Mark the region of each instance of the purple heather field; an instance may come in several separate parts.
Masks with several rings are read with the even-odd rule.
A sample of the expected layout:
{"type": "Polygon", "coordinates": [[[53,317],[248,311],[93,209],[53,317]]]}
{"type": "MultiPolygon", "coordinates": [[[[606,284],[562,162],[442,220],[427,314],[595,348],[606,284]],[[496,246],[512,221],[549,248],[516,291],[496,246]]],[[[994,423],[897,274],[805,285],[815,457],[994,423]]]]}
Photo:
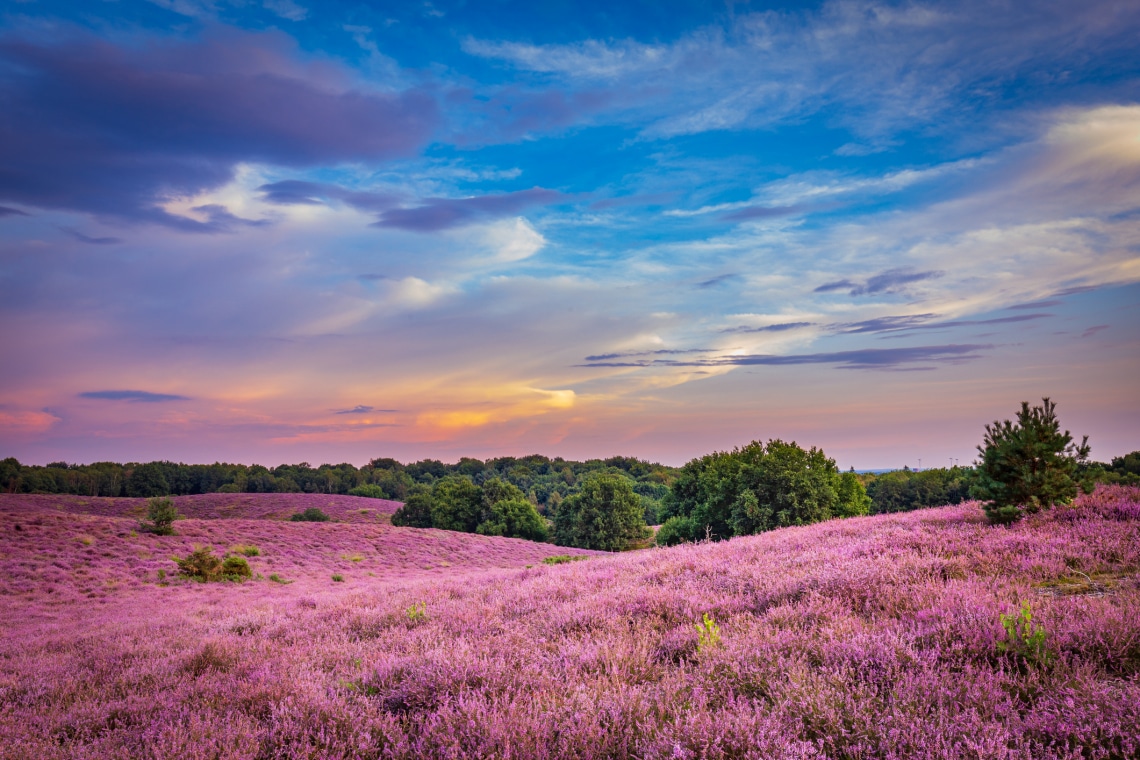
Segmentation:
{"type": "Polygon", "coordinates": [[[542,557],[581,552],[518,540],[392,527],[385,518],[393,505],[349,496],[218,495],[180,499],[176,537],[136,533],[139,501],[0,495],[0,757],[11,758],[1136,758],[1140,747],[1140,489],[1102,488],[1095,493],[1007,528],[988,526],[977,504],[828,522],[727,541],[590,557],[588,561],[547,566],[542,557]],[[241,584],[179,581],[172,557],[197,546],[258,546],[249,564],[261,578],[241,584]],[[1001,621],[1028,603],[1042,639],[1021,628],[1011,637],[1001,621]],[[291,524],[283,518],[312,505],[343,522],[291,524]],[[719,628],[719,641],[700,641],[697,624],[707,613],[719,628]]]}

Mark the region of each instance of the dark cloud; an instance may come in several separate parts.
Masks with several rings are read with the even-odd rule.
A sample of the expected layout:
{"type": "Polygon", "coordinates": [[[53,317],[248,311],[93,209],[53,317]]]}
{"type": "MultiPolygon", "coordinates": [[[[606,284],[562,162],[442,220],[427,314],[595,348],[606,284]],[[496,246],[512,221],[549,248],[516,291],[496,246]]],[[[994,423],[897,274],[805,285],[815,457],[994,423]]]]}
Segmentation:
{"type": "Polygon", "coordinates": [[[1007,307],[1006,310],[1027,310],[1047,308],[1062,304],[1063,302],[1059,300],[1046,300],[1042,301],[1019,304],[1007,307]]]}
{"type": "Polygon", "coordinates": [[[417,206],[401,206],[402,198],[396,195],[372,192],[354,191],[332,184],[288,180],[261,186],[259,190],[267,201],[283,205],[294,204],[310,205],[338,201],[363,211],[376,213],[376,221],[370,226],[402,229],[419,232],[436,231],[464,225],[482,218],[490,218],[516,213],[530,206],[554,202],[564,197],[559,192],[538,187],[515,192],[458,199],[444,198],[429,198],[421,200],[417,206]]]}
{"type": "Polygon", "coordinates": [[[697,283],[696,287],[700,289],[706,289],[710,288],[733,281],[741,279],[741,275],[733,273],[722,275],[697,283]]]}
{"type": "Polygon", "coordinates": [[[16,209],[4,206],[0,206],[0,219],[9,216],[29,216],[26,212],[16,209]]]}
{"type": "Polygon", "coordinates": [[[1105,329],[1109,329],[1110,325],[1104,324],[1090,327],[1081,333],[1081,338],[1086,338],[1091,336],[1105,329]]]}
{"type": "Polygon", "coordinates": [[[334,201],[339,201],[360,210],[370,212],[380,212],[398,205],[401,200],[400,196],[384,193],[351,190],[334,184],[310,182],[297,180],[287,180],[261,186],[258,190],[266,201],[282,205],[319,205],[334,201]]]}
{"type": "Polygon", "coordinates": [[[811,326],[817,323],[809,322],[789,322],[787,323],[780,323],[759,327],[741,326],[722,330],[723,333],[748,333],[781,332],[811,326]]]}
{"type": "Polygon", "coordinates": [[[911,315],[889,316],[849,323],[838,324],[834,326],[837,332],[846,333],[871,333],[900,330],[915,327],[939,316],[933,313],[924,313],[926,314],[911,315]]]}
{"type": "Polygon", "coordinates": [[[1053,316],[1049,313],[1033,313],[978,320],[956,320],[937,322],[928,321],[938,315],[929,314],[887,317],[859,322],[836,325],[837,331],[843,333],[870,333],[893,332],[901,333],[922,330],[934,330],[961,327],[992,325],[1032,321],[1053,316]]]}
{"type": "Polygon", "coordinates": [[[419,232],[430,232],[465,225],[480,219],[514,214],[527,207],[555,202],[564,197],[559,192],[538,187],[532,189],[502,194],[459,199],[437,198],[425,199],[419,206],[408,208],[396,208],[381,212],[373,226],[395,228],[419,232]]]}
{"type": "Polygon", "coordinates": [[[820,293],[851,289],[858,287],[855,283],[847,279],[826,283],[815,288],[813,292],[820,293]]]}
{"type": "MultiPolygon", "coordinates": [[[[991,344],[979,345],[952,345],[890,348],[875,348],[847,351],[794,355],[755,355],[729,356],[685,361],[658,359],[639,362],[619,362],[591,361],[592,357],[587,357],[586,367],[702,367],[730,366],[777,366],[815,364],[832,364],[845,369],[895,369],[905,365],[921,362],[932,362],[940,364],[956,364],[982,357],[980,351],[992,348],[991,344]]],[[[609,357],[595,357],[601,359],[609,357]]]]}
{"type": "Polygon", "coordinates": [[[371,406],[363,405],[358,405],[350,409],[340,410],[334,412],[335,414],[340,415],[378,413],[393,413],[399,411],[392,409],[377,409],[371,406]]]}
{"type": "Polygon", "coordinates": [[[60,229],[79,241],[90,244],[97,245],[107,245],[116,244],[122,242],[120,238],[112,237],[92,237],[71,228],[60,228],[60,229]]]}
{"type": "Polygon", "coordinates": [[[852,296],[896,293],[903,289],[907,284],[940,277],[945,273],[938,271],[915,272],[903,269],[892,269],[871,277],[861,283],[847,279],[827,283],[816,288],[814,292],[820,293],[846,290],[852,296]]]}
{"type": "Polygon", "coordinates": [[[585,357],[586,361],[590,362],[603,361],[618,358],[641,357],[669,355],[679,355],[699,353],[712,353],[714,349],[686,349],[682,350],[660,350],[636,352],[614,353],[589,356],[585,357]]]}
{"type": "Polygon", "coordinates": [[[80,397],[90,399],[152,403],[190,400],[189,397],[179,395],[155,393],[138,390],[105,390],[79,393],[80,397]]]}
{"type": "Polygon", "coordinates": [[[346,87],[347,74],[334,67],[304,66],[292,40],[280,33],[254,34],[222,30],[193,42],[162,40],[138,47],[118,46],[82,35],[41,45],[8,37],[0,39],[0,96],[5,116],[0,121],[0,198],[37,207],[73,210],[165,224],[189,231],[218,232],[238,224],[232,219],[202,223],[169,214],[159,206],[165,199],[188,196],[227,183],[237,163],[252,162],[301,167],[411,155],[429,140],[438,121],[436,100],[425,92],[380,93],[346,87]]]}

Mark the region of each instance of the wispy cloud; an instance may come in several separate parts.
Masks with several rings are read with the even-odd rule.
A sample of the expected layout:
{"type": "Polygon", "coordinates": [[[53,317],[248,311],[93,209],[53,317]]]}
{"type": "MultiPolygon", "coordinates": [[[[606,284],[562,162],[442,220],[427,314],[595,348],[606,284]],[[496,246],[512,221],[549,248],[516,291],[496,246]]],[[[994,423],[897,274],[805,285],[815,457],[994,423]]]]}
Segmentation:
{"type": "Polygon", "coordinates": [[[149,403],[155,403],[190,400],[190,398],[182,395],[157,393],[138,390],[105,390],[101,391],[91,391],[78,394],[81,398],[101,400],[149,403]]]}
{"type": "Polygon", "coordinates": [[[931,271],[917,272],[900,269],[894,269],[886,271],[862,281],[858,282],[847,279],[826,283],[815,288],[813,292],[818,293],[825,293],[844,290],[854,296],[898,293],[908,284],[941,277],[944,273],[940,271],[931,271]]]}
{"type": "Polygon", "coordinates": [[[588,357],[586,367],[714,367],[781,366],[812,364],[829,364],[848,369],[891,369],[915,363],[955,364],[981,358],[984,350],[993,348],[993,345],[952,345],[907,347],[878,349],[873,348],[819,353],[783,355],[731,355],[695,360],[671,360],[659,359],[640,361],[610,362],[609,358],[626,358],[619,355],[588,357]]]}
{"type": "Polygon", "coordinates": [[[376,413],[394,413],[398,411],[394,409],[379,409],[366,405],[358,405],[353,408],[335,411],[334,413],[338,415],[350,415],[376,413]]]}

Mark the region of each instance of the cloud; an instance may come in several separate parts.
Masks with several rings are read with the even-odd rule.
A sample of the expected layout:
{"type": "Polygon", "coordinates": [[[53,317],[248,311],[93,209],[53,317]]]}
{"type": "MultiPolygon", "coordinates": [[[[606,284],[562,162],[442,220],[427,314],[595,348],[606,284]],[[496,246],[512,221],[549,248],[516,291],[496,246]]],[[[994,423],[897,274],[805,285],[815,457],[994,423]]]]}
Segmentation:
{"type": "Polygon", "coordinates": [[[121,238],[104,236],[102,237],[92,237],[71,228],[60,228],[65,232],[75,239],[88,244],[97,245],[107,245],[116,244],[122,242],[121,238]]]}
{"type": "Polygon", "coordinates": [[[731,273],[722,275],[697,283],[696,287],[700,289],[707,289],[726,284],[730,282],[740,280],[742,275],[734,273],[731,273]]]}
{"type": "Polygon", "coordinates": [[[379,413],[394,413],[398,411],[393,409],[377,409],[371,406],[363,405],[358,405],[350,409],[340,410],[334,412],[334,414],[341,415],[379,413]]]}
{"type": "Polygon", "coordinates": [[[162,206],[170,198],[189,197],[230,182],[237,164],[254,163],[301,168],[348,161],[366,161],[413,155],[430,137],[440,118],[434,97],[425,91],[386,92],[350,86],[351,75],[334,64],[308,64],[288,37],[276,32],[256,34],[216,29],[198,40],[156,39],[130,48],[78,34],[45,44],[0,36],[0,93],[8,118],[0,122],[0,198],[26,205],[160,223],[183,230],[213,232],[235,225],[233,220],[199,222],[170,214],[162,206]]]}
{"type": "Polygon", "coordinates": [[[1088,328],[1081,333],[1081,338],[1085,338],[1090,337],[1095,334],[1103,330],[1109,329],[1110,325],[1102,324],[1103,325],[1098,325],[1088,328]]]}
{"type": "Polygon", "coordinates": [[[940,271],[931,271],[915,272],[902,269],[892,269],[871,277],[861,283],[846,279],[823,284],[814,289],[814,293],[822,293],[846,290],[853,296],[897,293],[908,284],[941,277],[944,273],[940,271]]]}
{"type": "Polygon", "coordinates": [[[180,395],[156,393],[138,390],[105,390],[103,391],[91,391],[78,394],[82,398],[104,400],[150,403],[157,403],[175,401],[186,401],[190,398],[180,395]]]}
{"type": "Polygon", "coordinates": [[[750,333],[783,332],[816,325],[812,322],[801,321],[797,322],[780,323],[757,327],[742,326],[721,330],[722,333],[750,333]]]}
{"type": "Polygon", "coordinates": [[[18,209],[2,206],[0,206],[0,219],[9,216],[28,216],[27,213],[18,209]]]}
{"type": "Polygon", "coordinates": [[[447,198],[426,198],[418,206],[406,208],[395,208],[380,212],[373,226],[395,228],[418,232],[432,232],[470,224],[480,219],[499,217],[514,214],[527,207],[557,202],[565,196],[555,191],[537,187],[532,189],[508,193],[455,199],[447,198]]]}
{"type": "MultiPolygon", "coordinates": [[[[612,353],[588,356],[584,359],[589,362],[598,362],[605,361],[617,358],[623,358],[657,356],[678,355],[705,353],[712,353],[714,349],[663,349],[661,350],[634,352],[612,353]]],[[[639,364],[634,366],[644,366],[639,364]]]]}
{"type": "MultiPolygon", "coordinates": [[[[682,361],[661,359],[639,362],[608,362],[610,356],[588,357],[586,367],[718,367],[767,366],[781,366],[815,364],[833,364],[840,368],[851,369],[891,369],[914,363],[927,362],[955,364],[981,358],[980,351],[993,348],[992,345],[952,345],[878,349],[874,348],[820,353],[788,355],[729,355],[706,359],[682,361]]],[[[612,358],[622,358],[622,355],[612,355],[612,358]]]]}
{"type": "Polygon", "coordinates": [[[863,0],[826,2],[814,11],[735,13],[728,22],[696,29],[667,44],[640,42],[632,39],[596,40],[540,45],[511,41],[465,39],[464,52],[497,61],[567,87],[605,87],[622,94],[610,103],[640,126],[647,137],[667,137],[716,130],[757,128],[792,122],[825,110],[860,139],[837,150],[840,155],[865,155],[892,144],[891,135],[917,125],[969,122],[991,102],[998,88],[1026,77],[1053,85],[1042,94],[1023,88],[1027,96],[1046,100],[1061,88],[1077,89],[1086,74],[1098,85],[1103,81],[1102,63],[1116,53],[1120,61],[1130,60],[1140,19],[1140,9],[1106,0],[1036,6],[1014,3],[996,7],[981,0],[890,5],[863,0]]]}
{"type": "Polygon", "coordinates": [[[307,17],[308,13],[307,9],[292,0],[262,0],[262,3],[265,8],[282,18],[293,21],[302,21],[307,17]]]}

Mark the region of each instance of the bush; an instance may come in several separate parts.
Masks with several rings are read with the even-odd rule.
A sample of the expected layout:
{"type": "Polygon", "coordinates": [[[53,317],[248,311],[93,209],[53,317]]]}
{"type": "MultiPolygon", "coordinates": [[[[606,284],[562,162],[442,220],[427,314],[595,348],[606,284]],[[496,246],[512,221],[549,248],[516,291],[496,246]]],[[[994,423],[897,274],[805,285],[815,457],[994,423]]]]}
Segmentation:
{"type": "Polygon", "coordinates": [[[693,532],[694,524],[692,520],[685,516],[677,515],[667,519],[658,530],[654,542],[659,546],[673,546],[685,542],[693,540],[693,532]]]}
{"type": "Polygon", "coordinates": [[[155,497],[148,500],[147,520],[140,521],[139,531],[167,536],[175,534],[171,524],[180,517],[171,499],[167,497],[155,497]]]}
{"type": "Polygon", "coordinates": [[[552,565],[564,564],[588,559],[590,555],[557,555],[547,557],[542,560],[543,564],[552,565]]]}
{"type": "Polygon", "coordinates": [[[331,517],[318,508],[312,507],[295,514],[290,517],[290,521],[303,522],[322,522],[331,520],[331,517]]]}
{"type": "Polygon", "coordinates": [[[997,524],[1008,524],[1020,519],[1024,513],[1032,513],[1056,504],[1070,502],[1078,493],[1077,477],[1081,464],[1088,458],[1089,448],[1086,435],[1080,445],[1074,445],[1069,430],[1061,434],[1054,405],[1046,396],[1041,406],[1031,407],[1024,401],[1015,423],[1007,420],[987,425],[984,441],[978,448],[982,457],[970,495],[986,502],[983,506],[990,521],[997,524]]]}
{"type": "Polygon", "coordinates": [[[224,559],[221,568],[221,579],[240,582],[252,577],[252,573],[249,565],[245,558],[238,556],[232,556],[224,559]]]}
{"type": "Polygon", "coordinates": [[[373,484],[363,484],[348,491],[348,494],[354,496],[379,499],[386,499],[388,498],[385,492],[379,485],[373,484]]]}
{"type": "Polygon", "coordinates": [[[180,574],[199,582],[205,582],[221,580],[223,561],[213,554],[211,547],[198,547],[185,559],[173,558],[179,568],[180,574]]]}
{"type": "Polygon", "coordinates": [[[330,579],[334,582],[344,582],[344,576],[340,574],[333,574],[330,579]]]}
{"type": "Polygon", "coordinates": [[[255,545],[238,544],[232,547],[231,551],[236,554],[243,555],[247,557],[253,557],[260,556],[261,553],[259,548],[255,545]]]}

